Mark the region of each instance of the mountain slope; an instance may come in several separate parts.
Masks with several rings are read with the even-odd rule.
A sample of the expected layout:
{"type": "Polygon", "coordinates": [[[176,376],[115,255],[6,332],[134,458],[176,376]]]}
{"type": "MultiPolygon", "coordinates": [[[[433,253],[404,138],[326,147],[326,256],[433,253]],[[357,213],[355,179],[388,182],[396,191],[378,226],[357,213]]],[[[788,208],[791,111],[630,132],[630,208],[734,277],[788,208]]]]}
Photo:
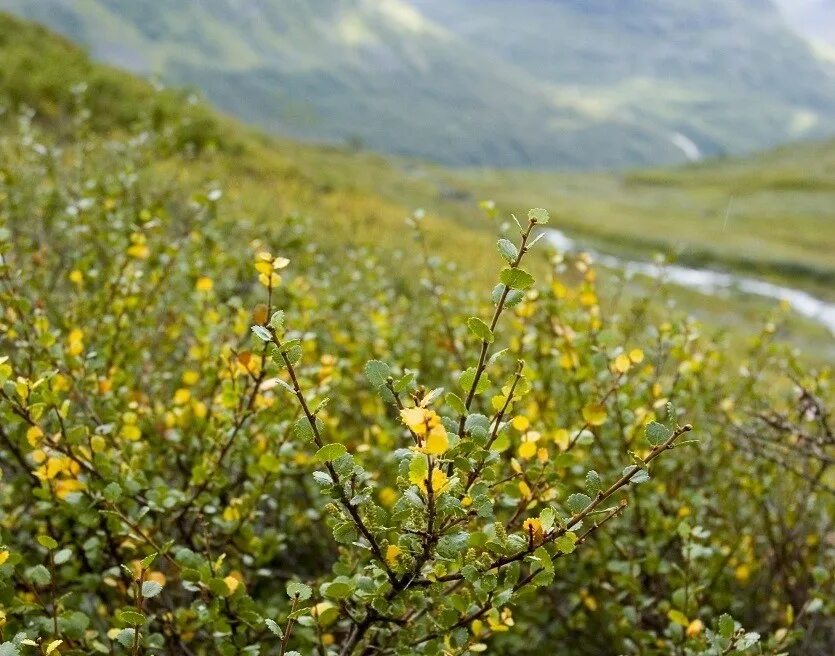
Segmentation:
{"type": "MultiPolygon", "coordinates": [[[[420,256],[404,227],[404,219],[417,206],[427,210],[424,226],[429,248],[444,261],[445,285],[457,285],[464,274],[488,288],[496,273],[494,245],[497,226],[510,210],[524,213],[531,204],[550,208],[554,226],[602,250],[648,260],[655,252],[678,253],[681,261],[767,275],[830,299],[835,267],[831,257],[835,244],[830,211],[835,201],[835,144],[789,148],[749,160],[731,160],[678,169],[602,175],[448,169],[424,162],[267,137],[173,90],[161,91],[123,72],[91,62],[76,46],[41,27],[0,14],[0,146],[19,129],[13,107],[23,103],[34,110],[34,121],[47,137],[42,143],[73,143],[79,128],[71,108],[78,103],[73,89],[86,84],[85,104],[92,112],[84,129],[92,128],[102,139],[101,149],[117,157],[126,135],[139,135],[150,121],[164,138],[145,168],[160,196],[221,187],[223,193],[222,210],[217,217],[232,250],[258,240],[272,240],[291,217],[316,234],[324,255],[344,262],[347,247],[360,245],[385,254],[386,274],[411,289],[420,284],[420,256]],[[500,210],[494,219],[486,219],[476,205],[483,198],[495,198],[500,210]]],[[[773,303],[739,296],[707,297],[672,287],[669,294],[712,325],[723,325],[739,333],[755,331],[773,303]]],[[[804,350],[831,354],[831,335],[818,325],[805,322],[787,328],[804,350]]],[[[638,294],[659,293],[656,284],[638,280],[629,289],[638,294]]],[[[16,171],[13,159],[0,164],[0,180],[16,171]]],[[[545,258],[532,260],[531,267],[539,272],[547,266],[545,258]]],[[[601,285],[609,286],[612,272],[601,270],[601,285]]],[[[30,156],[42,145],[34,142],[30,156]]]]}
{"type": "Polygon", "coordinates": [[[317,141],[348,142],[391,153],[415,155],[454,164],[567,168],[598,168],[683,161],[698,154],[744,152],[790,139],[820,135],[835,116],[835,83],[828,68],[817,60],[808,45],[792,34],[768,0],[711,0],[710,5],[681,2],[545,0],[331,0],[187,1],[169,4],[163,12],[153,0],[0,0],[1,6],[46,23],[92,48],[94,55],[134,71],[201,88],[219,107],[275,132],[317,141]]]}

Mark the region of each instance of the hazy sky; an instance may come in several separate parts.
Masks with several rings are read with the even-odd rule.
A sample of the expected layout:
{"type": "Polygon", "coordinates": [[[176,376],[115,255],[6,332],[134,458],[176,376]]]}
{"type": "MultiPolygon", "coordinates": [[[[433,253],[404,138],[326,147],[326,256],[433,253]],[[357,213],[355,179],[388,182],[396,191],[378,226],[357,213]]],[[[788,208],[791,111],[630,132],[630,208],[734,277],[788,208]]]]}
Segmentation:
{"type": "Polygon", "coordinates": [[[835,48],[835,0],[774,0],[781,8],[789,20],[799,32],[812,39],[824,41],[835,48]]]}

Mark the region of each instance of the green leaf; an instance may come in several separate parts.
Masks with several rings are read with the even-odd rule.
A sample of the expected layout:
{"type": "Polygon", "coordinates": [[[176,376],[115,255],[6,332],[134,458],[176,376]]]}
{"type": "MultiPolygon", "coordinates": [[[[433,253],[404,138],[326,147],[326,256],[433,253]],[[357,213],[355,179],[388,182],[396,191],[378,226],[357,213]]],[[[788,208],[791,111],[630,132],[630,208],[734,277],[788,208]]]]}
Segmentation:
{"type": "Polygon", "coordinates": [[[325,445],[318,450],[314,456],[314,460],[321,463],[335,460],[347,452],[346,448],[343,444],[337,443],[331,443],[325,445]]]}
{"type": "Polygon", "coordinates": [[[506,297],[505,303],[505,307],[509,309],[514,307],[519,304],[524,300],[525,295],[523,291],[515,289],[511,289],[506,297]]]}
{"type": "Polygon", "coordinates": [[[272,335],[268,329],[262,326],[258,325],[252,325],[251,328],[252,332],[260,339],[265,342],[270,342],[272,339],[272,335]]]}
{"type": "Polygon", "coordinates": [[[639,484],[647,481],[650,479],[650,475],[646,469],[640,468],[636,465],[629,465],[622,472],[623,477],[631,474],[630,483],[639,484]]]}
{"type": "Polygon", "coordinates": [[[438,540],[437,549],[437,554],[444,558],[454,558],[464,552],[468,546],[469,536],[464,530],[459,532],[445,535],[438,540]]]}
{"type": "Polygon", "coordinates": [[[332,532],[335,541],[340,544],[350,544],[356,540],[358,536],[357,529],[353,522],[348,521],[335,525],[332,532]]]}
{"type": "Polygon", "coordinates": [[[523,269],[507,267],[501,271],[500,276],[501,282],[512,289],[520,290],[524,290],[534,286],[535,280],[532,275],[523,269]]]}
{"type": "Polygon", "coordinates": [[[121,624],[134,627],[142,626],[145,622],[145,616],[133,609],[123,609],[116,613],[116,620],[121,624]]]}
{"type": "Polygon", "coordinates": [[[50,583],[51,579],[51,575],[48,569],[43,565],[36,565],[25,570],[25,578],[34,584],[40,586],[44,586],[50,583]]]}
{"type": "Polygon", "coordinates": [[[278,350],[281,353],[287,354],[289,359],[293,362],[295,361],[290,355],[300,348],[302,341],[298,338],[294,338],[282,342],[278,350]]]}
{"type": "Polygon", "coordinates": [[[374,388],[378,388],[386,385],[388,379],[391,375],[391,369],[386,363],[378,360],[370,360],[365,364],[364,372],[366,377],[374,388]]]}
{"type": "Polygon", "coordinates": [[[112,503],[114,503],[120,499],[122,495],[122,489],[120,485],[115,482],[111,482],[102,490],[102,494],[104,498],[112,503]]]}
{"type": "Polygon", "coordinates": [[[745,650],[757,644],[760,640],[760,634],[755,632],[747,632],[735,642],[734,648],[740,651],[745,650]]]}
{"type": "MultiPolygon", "coordinates": [[[[458,381],[459,386],[468,393],[474,382],[477,369],[475,367],[471,367],[460,374],[458,381]]],[[[482,393],[488,389],[491,383],[486,373],[482,372],[475,390],[476,395],[482,393]]]]}
{"type": "Polygon", "coordinates": [[[543,530],[547,532],[553,528],[556,516],[555,511],[549,507],[545,507],[540,513],[539,518],[542,525],[543,530]]]}
{"type": "Polygon", "coordinates": [[[219,597],[228,597],[231,591],[225,580],[219,577],[214,577],[209,580],[208,585],[210,591],[215,595],[219,597]]]}
{"type": "Polygon", "coordinates": [[[494,305],[498,305],[503,295],[505,296],[505,308],[511,308],[519,304],[524,298],[524,292],[513,289],[508,289],[504,284],[498,283],[492,291],[491,296],[494,305]],[[504,290],[508,290],[506,294],[504,290]]]}
{"type": "Polygon", "coordinates": [[[67,548],[58,551],[54,554],[53,560],[56,565],[61,565],[67,562],[71,559],[73,554],[72,549],[67,548]]]}
{"type": "Polygon", "coordinates": [[[735,622],[729,614],[726,613],[721,615],[718,621],[718,627],[720,635],[725,638],[730,639],[734,635],[735,629],[735,622]]]}
{"type": "Polygon", "coordinates": [[[131,647],[134,641],[135,629],[131,628],[124,628],[119,631],[116,635],[116,641],[120,643],[123,647],[131,647]]]}
{"type": "Polygon", "coordinates": [[[293,432],[297,439],[307,442],[313,441],[315,436],[313,428],[307,418],[308,417],[302,417],[296,421],[293,428],[293,432]]]}
{"type": "Polygon", "coordinates": [[[581,493],[575,493],[567,497],[566,504],[570,511],[575,514],[583,511],[591,503],[591,499],[588,495],[581,493]]]}
{"type": "Polygon", "coordinates": [[[274,330],[277,334],[281,334],[284,328],[285,320],[285,314],[283,310],[277,310],[270,319],[269,324],[274,330]]]}
{"type": "Polygon", "coordinates": [[[428,467],[427,458],[425,455],[418,453],[413,456],[409,468],[409,478],[412,483],[417,484],[426,480],[428,473],[428,467]]]}
{"type": "Polygon", "coordinates": [[[549,571],[553,571],[553,562],[551,557],[544,547],[540,546],[533,552],[533,557],[537,559],[544,570],[549,571]]]}
{"type": "Polygon", "coordinates": [[[534,208],[528,211],[528,216],[529,220],[536,222],[538,224],[544,225],[548,223],[550,219],[550,216],[548,211],[542,208],[534,208]]]}
{"type": "Polygon", "coordinates": [[[666,426],[654,421],[648,424],[645,428],[647,440],[651,446],[656,446],[661,444],[671,437],[672,433],[666,426]]]}
{"type": "Polygon", "coordinates": [[[415,372],[406,372],[394,385],[395,391],[399,394],[408,390],[413,387],[417,376],[415,372]]]}
{"type": "Polygon", "coordinates": [[[467,320],[467,325],[469,329],[476,337],[485,342],[490,343],[494,342],[494,334],[486,323],[478,317],[472,317],[467,320]]]}
{"type": "Polygon", "coordinates": [[[497,248],[501,256],[510,263],[515,262],[518,257],[518,249],[509,239],[500,239],[497,243],[497,248]]]}
{"type": "Polygon", "coordinates": [[[323,596],[330,599],[341,600],[348,598],[353,592],[355,588],[354,582],[347,577],[341,576],[331,582],[323,584],[321,588],[321,592],[323,596]]]}
{"type": "Polygon", "coordinates": [[[140,561],[141,567],[146,569],[150,567],[156,559],[159,553],[153,552],[144,558],[140,561]]]}
{"type": "Polygon", "coordinates": [[[445,400],[452,410],[459,414],[466,414],[467,410],[463,400],[459,396],[451,392],[446,394],[445,400]]]}
{"type": "Polygon", "coordinates": [[[141,591],[143,598],[151,598],[156,596],[162,591],[163,587],[162,585],[155,581],[149,581],[142,582],[141,591]]]}
{"type": "Polygon", "coordinates": [[[575,533],[568,531],[554,540],[555,546],[562,554],[571,554],[575,549],[578,537],[575,533]]]}
{"type": "Polygon", "coordinates": [[[44,534],[37,536],[36,541],[42,546],[49,550],[57,549],[58,543],[51,537],[47,535],[44,534]]]}
{"type": "Polygon", "coordinates": [[[599,474],[593,469],[586,473],[585,484],[586,491],[591,495],[596,495],[601,489],[601,480],[599,474]]]}
{"type": "Polygon", "coordinates": [[[286,585],[286,590],[289,598],[297,598],[301,601],[305,601],[311,597],[312,593],[311,588],[307,585],[298,581],[289,581],[286,585]]]}
{"type": "Polygon", "coordinates": [[[265,624],[271,632],[283,640],[284,634],[280,626],[273,620],[268,618],[264,620],[265,624]]]}

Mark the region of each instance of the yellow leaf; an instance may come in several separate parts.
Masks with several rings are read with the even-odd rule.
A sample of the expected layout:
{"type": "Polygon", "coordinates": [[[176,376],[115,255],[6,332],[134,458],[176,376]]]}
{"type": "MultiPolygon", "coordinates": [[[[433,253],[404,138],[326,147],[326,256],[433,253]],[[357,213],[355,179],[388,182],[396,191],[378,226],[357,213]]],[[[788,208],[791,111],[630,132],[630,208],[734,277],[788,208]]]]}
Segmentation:
{"type": "Polygon", "coordinates": [[[50,642],[46,648],[45,653],[47,656],[56,650],[63,642],[61,639],[50,642]]]}
{"type": "Polygon", "coordinates": [[[412,408],[405,408],[400,411],[400,415],[402,420],[406,426],[419,435],[424,435],[426,430],[426,421],[427,413],[431,412],[431,411],[418,407],[412,408]]]}
{"type": "Polygon", "coordinates": [[[560,428],[555,430],[553,434],[553,438],[555,442],[561,450],[565,450],[568,446],[570,441],[570,435],[568,430],[564,428],[560,428]]]}
{"type": "Polygon", "coordinates": [[[225,521],[230,522],[234,522],[239,520],[241,516],[240,511],[238,506],[233,504],[224,509],[222,516],[225,521]]]}
{"type": "Polygon", "coordinates": [[[67,340],[67,350],[70,355],[75,356],[81,354],[84,348],[83,339],[84,334],[81,330],[76,328],[70,331],[67,340]]]}
{"type": "Polygon", "coordinates": [[[393,544],[388,546],[386,551],[385,558],[387,564],[391,567],[397,566],[396,565],[399,557],[403,550],[398,546],[393,544]]]}
{"type": "Polygon", "coordinates": [[[28,443],[34,448],[39,445],[44,434],[42,430],[39,426],[31,426],[27,431],[26,435],[28,443]]]}
{"type": "Polygon", "coordinates": [[[395,489],[387,486],[381,489],[378,496],[380,501],[384,506],[389,507],[393,505],[397,499],[397,493],[395,489]]]}
{"type": "Polygon", "coordinates": [[[282,278],[277,274],[273,272],[267,274],[261,273],[258,278],[259,282],[265,287],[275,288],[280,285],[282,278]]]}
{"type": "Polygon", "coordinates": [[[607,416],[605,407],[599,404],[588,404],[583,408],[582,413],[584,419],[590,426],[599,426],[605,423],[607,416]]]}
{"type": "MultiPolygon", "coordinates": [[[[448,484],[448,477],[444,472],[437,468],[433,470],[432,477],[432,486],[434,494],[440,494],[445,490],[448,484]]],[[[425,492],[425,485],[423,485],[424,490],[425,492]]]]}
{"type": "Polygon", "coordinates": [[[530,426],[530,422],[527,417],[523,416],[518,416],[513,418],[511,422],[512,426],[517,430],[523,432],[527,430],[530,426]]]}
{"type": "Polygon", "coordinates": [[[421,450],[430,455],[442,455],[449,447],[449,442],[446,430],[443,426],[439,424],[432,429],[426,440],[425,447],[421,450]]]}
{"type": "Polygon", "coordinates": [[[691,638],[700,635],[704,629],[704,625],[701,619],[696,619],[688,624],[686,631],[686,635],[691,638]]]}
{"type": "Polygon", "coordinates": [[[173,399],[174,405],[183,405],[189,401],[191,395],[189,390],[185,388],[181,388],[176,390],[173,399]]]}
{"type": "Polygon", "coordinates": [[[629,357],[625,354],[621,354],[616,357],[614,361],[613,366],[614,371],[618,373],[623,374],[627,373],[631,367],[632,363],[629,357]]]}
{"type": "Polygon", "coordinates": [[[751,572],[750,567],[746,564],[740,564],[735,570],[734,575],[737,580],[743,583],[747,581],[750,577],[751,572]]]}
{"type": "Polygon", "coordinates": [[[540,545],[543,539],[543,527],[541,521],[537,518],[529,518],[524,521],[522,526],[524,533],[532,539],[534,545],[540,545]]]}
{"type": "Polygon", "coordinates": [[[636,348],[631,350],[628,355],[629,359],[635,364],[641,363],[644,359],[644,352],[640,349],[636,348]]]}
{"type": "Polygon", "coordinates": [[[570,369],[575,368],[579,366],[579,359],[575,352],[566,353],[561,354],[559,361],[562,368],[566,369],[570,369]]]}
{"type": "Polygon", "coordinates": [[[232,595],[237,589],[240,583],[240,581],[235,577],[230,575],[225,577],[224,581],[226,585],[229,590],[229,594],[232,595]]]}
{"type": "Polygon", "coordinates": [[[7,550],[0,550],[0,566],[2,566],[8,559],[10,555],[9,551],[7,550]]]}
{"type": "Polygon", "coordinates": [[[206,417],[208,413],[208,409],[205,403],[199,401],[192,403],[192,410],[196,418],[202,419],[206,417]]]}
{"type": "Polygon", "coordinates": [[[261,274],[268,275],[273,271],[273,267],[271,261],[260,260],[255,263],[255,269],[261,274]]]}
{"type": "Polygon", "coordinates": [[[146,576],[147,580],[155,581],[162,586],[165,586],[167,581],[165,574],[159,571],[149,571],[146,576]]]}
{"type": "Polygon", "coordinates": [[[183,373],[181,378],[183,383],[186,385],[193,385],[197,383],[199,379],[199,372],[191,370],[188,370],[183,373]]]}
{"type": "Polygon", "coordinates": [[[535,442],[531,441],[526,441],[521,443],[518,449],[518,456],[523,459],[528,459],[532,457],[536,454],[537,448],[535,442]]]}
{"type": "Polygon", "coordinates": [[[63,459],[55,457],[49,457],[46,463],[45,475],[48,480],[52,480],[60,473],[64,470],[65,463],[63,459]]]}
{"type": "Polygon", "coordinates": [[[690,623],[689,619],[682,612],[675,609],[671,609],[667,614],[668,619],[672,622],[678,624],[683,627],[687,627],[690,623]]]}
{"type": "Polygon", "coordinates": [[[149,255],[149,249],[147,245],[144,241],[138,241],[129,247],[126,252],[130,256],[137,259],[146,259],[149,255]]]}
{"type": "Polygon", "coordinates": [[[141,431],[139,427],[133,424],[129,424],[123,426],[120,432],[121,436],[125,439],[131,441],[138,441],[141,437],[141,431]]]}

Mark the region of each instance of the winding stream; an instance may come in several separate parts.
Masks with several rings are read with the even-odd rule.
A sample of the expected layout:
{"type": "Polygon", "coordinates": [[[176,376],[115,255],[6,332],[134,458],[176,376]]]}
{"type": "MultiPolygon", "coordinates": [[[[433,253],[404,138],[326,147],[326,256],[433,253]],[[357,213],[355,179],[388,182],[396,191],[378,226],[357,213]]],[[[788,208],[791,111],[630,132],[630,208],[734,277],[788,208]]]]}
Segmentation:
{"type": "Polygon", "coordinates": [[[663,279],[681,286],[694,289],[708,295],[715,295],[725,291],[738,291],[744,293],[788,302],[794,311],[825,326],[835,337],[835,303],[827,302],[812,295],[807,292],[748,277],[705,269],[698,269],[677,265],[668,265],[660,266],[653,263],[629,260],[583,248],[573,239],[557,229],[549,229],[545,238],[561,252],[587,251],[599,263],[609,268],[622,270],[628,274],[638,274],[657,279],[663,279]]]}

